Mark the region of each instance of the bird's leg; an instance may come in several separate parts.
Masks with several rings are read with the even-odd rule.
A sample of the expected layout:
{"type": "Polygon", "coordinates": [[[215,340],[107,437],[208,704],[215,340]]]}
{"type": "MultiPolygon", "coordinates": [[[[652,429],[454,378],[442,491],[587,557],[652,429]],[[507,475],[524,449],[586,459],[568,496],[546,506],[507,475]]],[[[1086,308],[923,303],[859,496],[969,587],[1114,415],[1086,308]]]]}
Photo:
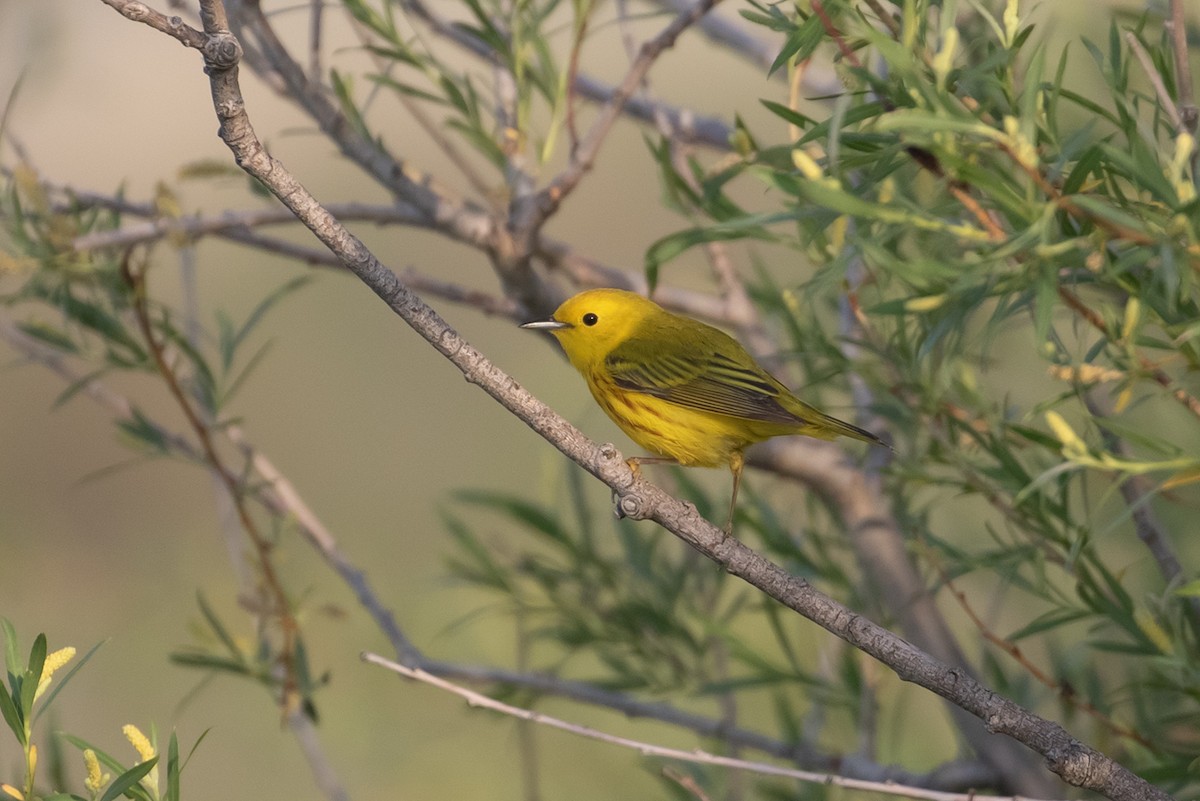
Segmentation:
{"type": "Polygon", "coordinates": [[[733,475],[733,488],[727,522],[723,532],[728,536],[732,536],[733,524],[737,498],[740,486],[742,474],[745,462],[743,451],[737,450],[730,454],[730,468],[733,475]]]}
{"type": "Polygon", "coordinates": [[[661,457],[645,456],[643,457],[632,457],[626,460],[626,463],[634,474],[635,480],[641,478],[640,464],[679,464],[676,459],[668,457],[661,457]]]}

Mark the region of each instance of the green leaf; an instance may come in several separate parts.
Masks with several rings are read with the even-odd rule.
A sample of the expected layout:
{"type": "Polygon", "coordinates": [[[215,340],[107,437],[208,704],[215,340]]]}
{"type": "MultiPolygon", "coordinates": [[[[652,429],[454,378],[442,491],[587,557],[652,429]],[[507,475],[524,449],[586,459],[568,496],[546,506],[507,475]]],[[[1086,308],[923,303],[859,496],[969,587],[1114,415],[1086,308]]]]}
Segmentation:
{"type": "MultiPolygon", "coordinates": [[[[770,239],[765,230],[758,230],[763,224],[762,218],[757,218],[754,222],[746,221],[744,225],[726,223],[700,228],[692,228],[663,237],[651,245],[645,256],[645,273],[651,292],[657,285],[660,266],[697,245],[712,242],[737,240],[747,238],[770,239]]],[[[772,221],[787,219],[790,215],[772,215],[772,221]]]]}
{"type": "Polygon", "coordinates": [[[77,344],[63,331],[54,327],[31,321],[17,322],[17,329],[34,339],[56,349],[67,353],[76,354],[79,350],[77,344]]]}
{"type": "Polygon", "coordinates": [[[69,670],[64,674],[56,677],[47,693],[41,700],[40,706],[35,715],[34,723],[48,710],[59,693],[62,692],[75,675],[83,668],[98,650],[106,641],[100,641],[95,644],[81,657],[74,660],[69,670]]]}
{"type": "Polygon", "coordinates": [[[163,801],[180,801],[180,778],[181,768],[177,737],[176,733],[172,731],[169,739],[166,778],[166,791],[163,797],[163,801]]]}
{"type": "Polygon", "coordinates": [[[196,592],[197,603],[210,629],[218,638],[231,656],[240,663],[245,663],[245,656],[233,637],[207,602],[202,593],[196,592]]]}
{"type": "Polygon", "coordinates": [[[222,342],[222,358],[227,370],[237,350],[270,312],[285,298],[311,283],[312,277],[302,275],[289,280],[271,292],[257,304],[240,327],[234,332],[227,342],[222,342]]]}
{"type": "Polygon", "coordinates": [[[344,117],[351,127],[360,135],[368,139],[373,139],[372,135],[361,112],[354,101],[351,80],[342,76],[338,70],[331,68],[330,73],[332,87],[344,117]]]}
{"type": "Polygon", "coordinates": [[[769,100],[763,99],[759,102],[769,110],[790,124],[795,126],[804,131],[817,122],[815,120],[797,111],[777,102],[769,100]]]}
{"type": "Polygon", "coordinates": [[[247,664],[241,660],[203,653],[185,652],[173,652],[168,657],[171,662],[181,666],[205,669],[230,673],[241,676],[250,676],[254,675],[247,664]]]}
{"type": "Polygon", "coordinates": [[[152,421],[145,417],[140,410],[135,407],[131,411],[132,418],[115,421],[118,429],[133,439],[134,442],[145,447],[152,452],[162,455],[168,454],[172,448],[165,432],[152,421]]]}
{"type": "Polygon", "coordinates": [[[1081,620],[1093,617],[1094,613],[1085,610],[1066,608],[1052,610],[1041,615],[1007,636],[1007,640],[1015,643],[1025,638],[1081,620]]]}
{"type": "Polygon", "coordinates": [[[1182,597],[1200,597],[1200,579],[1195,579],[1177,588],[1173,592],[1174,595],[1182,597]]]}
{"type": "Polygon", "coordinates": [[[385,86],[403,95],[428,101],[440,105],[446,105],[450,104],[445,96],[435,94],[429,90],[421,89],[411,84],[399,81],[386,75],[369,75],[368,78],[379,85],[385,86]]]}
{"type": "Polygon", "coordinates": [[[153,757],[145,762],[138,764],[116,777],[101,797],[100,801],[113,801],[120,796],[128,794],[130,798],[140,801],[150,801],[150,794],[138,783],[156,767],[159,757],[153,757]]]}
{"type": "Polygon", "coordinates": [[[780,52],[768,70],[768,76],[773,75],[777,70],[793,60],[800,62],[808,59],[823,40],[825,35],[821,19],[815,13],[791,31],[788,35],[780,52]]]}
{"type": "Polygon", "coordinates": [[[461,502],[488,508],[502,513],[532,530],[541,534],[558,543],[568,543],[570,538],[558,518],[540,507],[517,496],[478,490],[463,490],[455,493],[455,498],[461,502]]]}
{"type": "Polygon", "coordinates": [[[77,379],[69,383],[67,387],[56,397],[52,403],[52,408],[57,408],[69,402],[78,392],[87,388],[97,381],[111,369],[106,366],[86,373],[77,379]]]}
{"type": "MultiPolygon", "coordinates": [[[[26,738],[24,722],[24,717],[18,707],[14,702],[14,697],[7,688],[0,687],[0,714],[21,745],[26,745],[26,738]]],[[[10,672],[10,681],[14,681],[19,688],[19,682],[15,682],[15,678],[10,672]]]]}
{"type": "Polygon", "coordinates": [[[35,694],[43,671],[45,659],[47,655],[47,639],[44,633],[39,633],[31,649],[28,666],[23,674],[19,704],[24,717],[28,719],[33,710],[35,694]]]}
{"type": "Polygon", "coordinates": [[[10,678],[15,674],[20,672],[23,667],[20,662],[19,653],[19,641],[12,623],[6,618],[0,616],[0,630],[3,634],[5,641],[5,651],[6,665],[10,678]]]}
{"type": "Polygon", "coordinates": [[[1113,204],[1111,200],[1095,195],[1074,195],[1069,199],[1091,216],[1117,226],[1125,228],[1137,233],[1149,236],[1155,235],[1147,227],[1145,222],[1113,204]]]}
{"type": "Polygon", "coordinates": [[[510,592],[514,589],[508,572],[497,563],[491,552],[462,521],[445,512],[442,514],[443,524],[466,558],[452,556],[448,558],[448,566],[451,572],[463,579],[481,586],[504,592],[510,592]]]}

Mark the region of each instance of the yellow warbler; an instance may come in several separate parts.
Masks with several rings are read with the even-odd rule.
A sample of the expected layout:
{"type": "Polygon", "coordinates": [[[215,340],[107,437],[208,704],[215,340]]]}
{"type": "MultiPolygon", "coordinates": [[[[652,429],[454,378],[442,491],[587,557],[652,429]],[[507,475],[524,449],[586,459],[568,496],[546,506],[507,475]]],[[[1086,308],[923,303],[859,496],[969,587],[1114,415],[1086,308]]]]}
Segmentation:
{"type": "Polygon", "coordinates": [[[548,320],[525,323],[522,328],[547,330],[557,338],[573,366],[583,375],[597,403],[634,442],[659,456],[628,460],[636,474],[640,463],[671,462],[687,466],[717,467],[726,463],[733,473],[733,493],[725,532],[730,532],[747,446],[777,436],[798,434],[828,440],[843,436],[887,447],[876,435],[821,412],[802,401],[758,364],[736,340],[712,326],[668,311],[638,294],[613,288],[584,291],[565,301],[548,320]]]}

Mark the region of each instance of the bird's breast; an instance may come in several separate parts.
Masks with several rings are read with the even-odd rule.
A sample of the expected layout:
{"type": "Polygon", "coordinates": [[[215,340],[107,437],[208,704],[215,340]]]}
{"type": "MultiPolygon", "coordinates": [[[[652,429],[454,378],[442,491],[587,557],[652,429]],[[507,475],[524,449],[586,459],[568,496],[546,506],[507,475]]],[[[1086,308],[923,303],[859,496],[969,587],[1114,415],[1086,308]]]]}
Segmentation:
{"type": "Polygon", "coordinates": [[[670,458],[683,465],[712,467],[728,465],[732,452],[743,449],[749,442],[729,418],[684,407],[654,396],[624,389],[603,374],[587,374],[587,381],[594,398],[605,412],[634,442],[652,453],[670,458]]]}

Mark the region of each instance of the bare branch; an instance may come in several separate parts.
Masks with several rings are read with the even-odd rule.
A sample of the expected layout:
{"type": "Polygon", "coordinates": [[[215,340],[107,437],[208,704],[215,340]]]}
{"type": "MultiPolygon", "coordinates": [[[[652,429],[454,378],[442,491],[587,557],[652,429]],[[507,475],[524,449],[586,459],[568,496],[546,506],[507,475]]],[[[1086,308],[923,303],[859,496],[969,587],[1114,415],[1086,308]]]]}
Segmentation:
{"type": "MultiPolygon", "coordinates": [[[[1136,535],[1150,553],[1167,585],[1179,585],[1187,575],[1173,545],[1150,504],[1157,492],[1145,475],[1131,475],[1120,481],[1119,490],[1129,509],[1136,535]]],[[[1129,446],[1108,427],[1099,426],[1101,437],[1108,448],[1114,455],[1126,459],[1130,458],[1129,446]]],[[[1200,639],[1200,598],[1189,596],[1181,599],[1186,619],[1194,634],[1200,639]]],[[[1099,418],[1109,417],[1110,412],[1094,392],[1086,392],[1084,399],[1089,412],[1099,418]]]]}
{"type": "Polygon", "coordinates": [[[203,51],[210,39],[201,31],[189,26],[178,16],[169,17],[150,8],[144,3],[133,0],[100,0],[116,10],[129,20],[143,23],[178,40],[183,46],[203,51]]]}
{"type": "Polygon", "coordinates": [[[799,780],[805,782],[930,801],[1027,801],[1018,796],[993,796],[970,793],[951,793],[903,785],[893,782],[878,782],[855,779],[829,773],[817,773],[711,754],[698,749],[685,751],[614,735],[537,712],[507,704],[443,679],[419,668],[411,668],[366,651],[361,657],[366,661],[392,671],[403,677],[424,683],[463,698],[470,706],[492,710],[522,720],[557,729],[578,736],[637,751],[642,755],[747,771],[759,774],[799,780]]]}
{"type": "Polygon", "coordinates": [[[1169,94],[1159,73],[1135,33],[1131,31],[1126,31],[1124,39],[1137,59],[1152,87],[1158,100],[1170,119],[1173,127],[1179,132],[1185,131],[1184,122],[1179,109],[1169,94]]]}
{"type": "Polygon", "coordinates": [[[679,15],[655,37],[643,45],[636,60],[628,71],[611,99],[602,110],[572,156],[568,166],[515,215],[518,231],[534,234],[576,187],[586,172],[590,170],[608,133],[630,98],[637,90],[649,70],[663,52],[674,45],[679,36],[712,8],[720,0],[698,0],[695,4],[679,15]]]}
{"type": "Polygon", "coordinates": [[[1190,55],[1187,33],[1186,9],[1184,0],[1170,0],[1170,19],[1168,25],[1174,59],[1179,111],[1183,129],[1195,135],[1200,122],[1200,113],[1194,100],[1190,55]]]}
{"type": "Polygon", "coordinates": [[[387,152],[380,144],[361,135],[334,104],[320,85],[310,82],[303,69],[291,56],[279,40],[258,3],[237,2],[239,23],[255,36],[258,48],[271,67],[283,80],[290,97],[301,105],[319,127],[339,148],[343,154],[404,202],[410,204],[424,215],[428,225],[456,239],[487,250],[495,247],[494,236],[504,236],[487,210],[472,204],[453,201],[446,189],[436,186],[433,180],[387,152]]]}
{"type": "Polygon", "coordinates": [[[302,710],[297,709],[289,712],[287,716],[287,725],[300,746],[317,786],[329,801],[349,801],[350,796],[320,743],[315,724],[302,710]]]}
{"type": "MultiPolygon", "coordinates": [[[[268,207],[225,212],[210,216],[192,215],[176,217],[157,216],[152,220],[136,225],[127,225],[119,229],[92,232],[79,237],[73,242],[77,252],[107,248],[123,248],[172,236],[197,238],[206,234],[221,233],[230,229],[245,229],[276,224],[295,224],[295,216],[285,207],[272,205],[268,207]]],[[[414,207],[405,204],[379,205],[356,203],[330,204],[329,209],[341,219],[366,221],[380,224],[397,223],[408,225],[423,225],[428,219],[414,207]]]]}

